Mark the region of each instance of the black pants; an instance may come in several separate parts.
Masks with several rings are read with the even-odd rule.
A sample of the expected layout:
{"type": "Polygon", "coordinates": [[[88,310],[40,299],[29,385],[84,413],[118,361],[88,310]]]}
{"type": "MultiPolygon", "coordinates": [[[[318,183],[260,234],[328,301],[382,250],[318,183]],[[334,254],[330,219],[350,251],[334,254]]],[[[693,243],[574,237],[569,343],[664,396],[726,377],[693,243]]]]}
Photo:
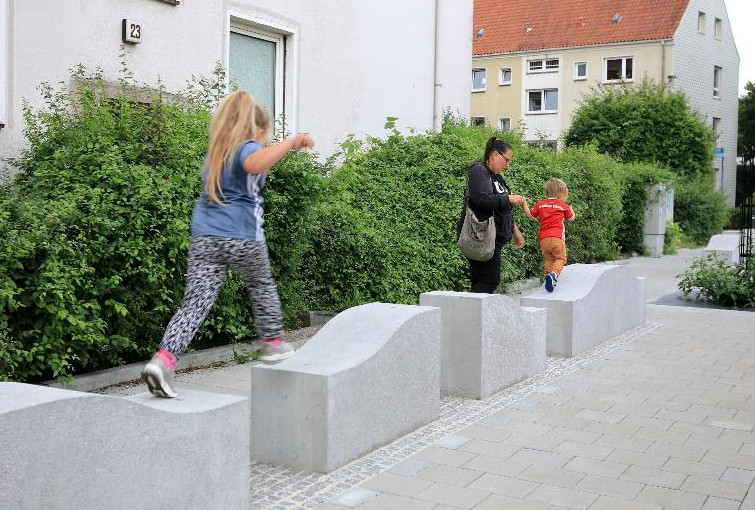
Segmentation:
{"type": "Polygon", "coordinates": [[[501,277],[500,273],[501,269],[501,252],[502,246],[496,245],[493,257],[489,260],[484,262],[476,261],[469,259],[470,271],[471,292],[476,293],[494,293],[500,282],[501,277]]]}

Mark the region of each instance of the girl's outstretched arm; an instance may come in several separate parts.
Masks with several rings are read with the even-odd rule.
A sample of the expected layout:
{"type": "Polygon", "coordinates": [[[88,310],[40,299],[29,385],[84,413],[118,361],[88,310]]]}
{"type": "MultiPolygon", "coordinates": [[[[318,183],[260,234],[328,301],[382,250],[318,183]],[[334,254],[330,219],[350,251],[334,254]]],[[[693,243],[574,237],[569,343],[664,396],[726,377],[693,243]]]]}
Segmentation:
{"type": "Polygon", "coordinates": [[[266,172],[290,151],[314,147],[314,142],[310,135],[306,134],[297,134],[290,138],[269,146],[260,149],[252,153],[243,161],[243,167],[246,172],[254,174],[266,172]]]}

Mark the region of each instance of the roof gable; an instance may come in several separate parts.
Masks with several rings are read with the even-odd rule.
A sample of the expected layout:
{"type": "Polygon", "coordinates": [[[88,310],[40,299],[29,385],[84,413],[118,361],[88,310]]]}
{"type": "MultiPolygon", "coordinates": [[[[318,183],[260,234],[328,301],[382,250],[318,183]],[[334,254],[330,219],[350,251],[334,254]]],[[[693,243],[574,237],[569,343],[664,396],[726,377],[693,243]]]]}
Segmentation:
{"type": "Polygon", "coordinates": [[[672,39],[690,0],[474,0],[474,55],[479,55],[550,49],[605,44],[666,39],[672,39]],[[478,37],[482,28],[485,33],[478,37]]]}

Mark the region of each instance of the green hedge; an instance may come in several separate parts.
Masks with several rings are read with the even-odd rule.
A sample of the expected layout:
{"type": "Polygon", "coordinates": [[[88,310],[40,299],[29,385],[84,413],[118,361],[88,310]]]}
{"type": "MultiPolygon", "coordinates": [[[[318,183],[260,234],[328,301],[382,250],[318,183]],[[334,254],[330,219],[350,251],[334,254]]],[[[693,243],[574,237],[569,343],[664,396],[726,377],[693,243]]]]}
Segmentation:
{"type": "Polygon", "coordinates": [[[726,204],[726,199],[720,191],[713,191],[712,176],[701,176],[695,179],[678,179],[675,186],[674,221],[679,224],[683,231],[695,244],[704,245],[709,241],[710,237],[721,232],[729,217],[730,211],[726,204]]]}
{"type": "MultiPolygon", "coordinates": [[[[125,79],[119,97],[109,98],[101,78],[79,76],[76,94],[44,88],[49,107],[42,110],[25,109],[29,147],[14,164],[22,170],[18,177],[0,187],[0,379],[33,381],[85,372],[146,358],[161,340],[164,327],[180,304],[183,292],[191,213],[200,188],[199,170],[206,147],[209,110],[222,92],[221,80],[199,82],[187,101],[168,101],[155,94],[148,105],[132,101],[135,90],[125,79]]],[[[531,203],[543,197],[545,180],[554,175],[567,181],[577,220],[566,225],[570,263],[600,261],[618,256],[622,228],[638,220],[627,205],[627,176],[653,169],[620,164],[586,146],[560,152],[528,146],[517,133],[498,133],[448,120],[441,132],[403,136],[392,128],[385,139],[346,139],[340,153],[322,164],[312,153],[291,153],[272,169],[266,196],[266,233],[288,327],[295,327],[300,310],[339,310],[370,301],[416,303],[419,292],[468,289],[467,265],[455,245],[455,222],[462,209],[466,170],[482,157],[486,139],[493,134],[510,139],[516,155],[505,175],[514,192],[525,195],[531,203]]],[[[239,279],[232,275],[192,346],[196,348],[251,338],[254,330],[251,308],[239,279]]],[[[541,274],[541,254],[536,240],[537,224],[517,210],[516,217],[528,241],[523,251],[507,246],[502,265],[502,284],[541,274]]]]}

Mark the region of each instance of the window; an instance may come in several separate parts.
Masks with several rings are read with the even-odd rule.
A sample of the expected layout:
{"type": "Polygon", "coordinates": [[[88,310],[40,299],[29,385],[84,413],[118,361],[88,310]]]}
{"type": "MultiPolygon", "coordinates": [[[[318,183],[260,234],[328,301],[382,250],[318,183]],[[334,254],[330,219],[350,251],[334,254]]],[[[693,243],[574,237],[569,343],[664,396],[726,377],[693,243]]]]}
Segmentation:
{"type": "Polygon", "coordinates": [[[620,58],[615,58],[605,59],[604,80],[608,82],[624,80],[631,81],[633,80],[633,57],[622,57],[620,58]]]}
{"type": "Polygon", "coordinates": [[[474,92],[485,91],[486,87],[486,69],[482,68],[477,68],[472,70],[472,91],[474,92]]]}
{"type": "Polygon", "coordinates": [[[528,72],[535,72],[554,71],[558,70],[560,64],[559,59],[551,59],[543,60],[540,59],[536,60],[532,60],[528,61],[528,72]]]}
{"type": "Polygon", "coordinates": [[[543,90],[536,90],[528,91],[528,113],[550,113],[557,112],[558,108],[558,89],[545,89],[543,90]]]}
{"type": "Polygon", "coordinates": [[[574,80],[583,80],[587,79],[587,69],[588,67],[586,62],[576,62],[574,68],[574,80]]]}
{"type": "Polygon", "coordinates": [[[700,11],[699,10],[698,17],[698,33],[705,35],[706,15],[704,12],[700,11]]]}
{"type": "Polygon", "coordinates": [[[486,125],[486,121],[485,117],[476,116],[471,118],[471,122],[472,126],[484,126],[486,125]]]}
{"type": "Polygon", "coordinates": [[[512,72],[511,68],[501,68],[499,78],[499,85],[510,85],[512,82],[512,72]]]}
{"type": "Polygon", "coordinates": [[[502,131],[510,131],[511,129],[511,119],[509,118],[500,118],[499,121],[499,129],[502,131]]]}
{"type": "Polygon", "coordinates": [[[720,97],[720,91],[722,76],[722,68],[718,66],[714,66],[713,89],[713,95],[716,99],[720,97]]]}
{"type": "Polygon", "coordinates": [[[723,32],[722,20],[718,18],[715,18],[714,31],[714,35],[715,39],[720,40],[722,39],[722,30],[723,32]]]}
{"type": "Polygon", "coordinates": [[[229,41],[229,71],[230,85],[249,92],[253,94],[256,101],[267,109],[274,119],[283,113],[284,40],[283,35],[254,28],[243,26],[232,25],[229,41]]]}
{"type": "Polygon", "coordinates": [[[712,129],[714,136],[714,140],[718,140],[721,134],[721,118],[713,117],[712,122],[712,129]]]}

